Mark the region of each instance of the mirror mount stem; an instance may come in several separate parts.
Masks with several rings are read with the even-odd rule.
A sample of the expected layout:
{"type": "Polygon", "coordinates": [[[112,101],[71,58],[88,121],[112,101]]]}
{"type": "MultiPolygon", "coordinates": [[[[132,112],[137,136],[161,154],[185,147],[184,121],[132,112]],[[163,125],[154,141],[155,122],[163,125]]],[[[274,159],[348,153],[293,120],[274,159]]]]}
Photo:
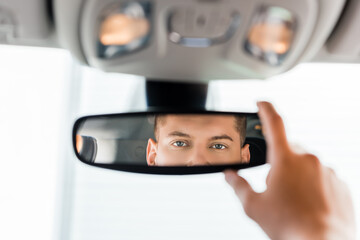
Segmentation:
{"type": "Polygon", "coordinates": [[[152,79],[147,79],[146,84],[146,92],[147,108],[158,108],[178,110],[205,110],[208,86],[207,84],[200,83],[196,83],[174,82],[152,79]]]}

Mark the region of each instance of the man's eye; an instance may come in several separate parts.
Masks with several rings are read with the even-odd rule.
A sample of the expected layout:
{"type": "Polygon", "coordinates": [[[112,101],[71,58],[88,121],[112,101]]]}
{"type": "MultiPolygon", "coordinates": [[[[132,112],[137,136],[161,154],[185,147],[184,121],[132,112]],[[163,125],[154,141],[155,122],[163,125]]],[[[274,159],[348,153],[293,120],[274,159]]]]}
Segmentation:
{"type": "Polygon", "coordinates": [[[188,145],[184,142],[182,141],[177,141],[172,144],[173,145],[177,147],[184,147],[188,145]]]}
{"type": "Polygon", "coordinates": [[[221,149],[219,150],[224,149],[227,147],[225,145],[221,144],[215,144],[210,147],[212,148],[217,149],[221,149]]]}

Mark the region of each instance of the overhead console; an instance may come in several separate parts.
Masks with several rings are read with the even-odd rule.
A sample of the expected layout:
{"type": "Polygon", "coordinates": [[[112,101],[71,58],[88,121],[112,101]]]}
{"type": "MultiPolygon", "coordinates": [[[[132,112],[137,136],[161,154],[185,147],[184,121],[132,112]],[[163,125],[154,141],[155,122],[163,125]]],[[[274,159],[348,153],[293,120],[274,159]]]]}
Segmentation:
{"type": "Polygon", "coordinates": [[[54,28],[52,20],[51,1],[45,0],[2,0],[0,3],[0,44],[28,45],[39,46],[56,47],[57,45],[54,28]]]}
{"type": "Polygon", "coordinates": [[[360,1],[352,0],[347,2],[341,17],[328,40],[318,55],[315,59],[317,61],[340,62],[356,62],[360,63],[360,26],[359,28],[360,20],[360,1]]]}
{"type": "Polygon", "coordinates": [[[213,79],[265,78],[286,71],[301,61],[306,61],[314,57],[327,40],[343,9],[346,0],[306,0],[302,1],[290,0],[196,0],[117,0],[55,0],[54,5],[56,27],[61,45],[70,50],[82,62],[107,71],[141,75],[148,78],[181,80],[206,82],[213,79]]]}

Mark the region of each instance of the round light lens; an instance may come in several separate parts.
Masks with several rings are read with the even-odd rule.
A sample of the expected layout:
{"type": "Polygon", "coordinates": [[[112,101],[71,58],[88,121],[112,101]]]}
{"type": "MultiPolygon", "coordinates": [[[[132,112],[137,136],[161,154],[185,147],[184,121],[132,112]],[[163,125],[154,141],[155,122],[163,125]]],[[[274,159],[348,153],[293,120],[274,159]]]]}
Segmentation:
{"type": "Polygon", "coordinates": [[[143,2],[131,2],[129,3],[113,5],[108,10],[103,12],[100,26],[98,39],[99,45],[99,56],[106,58],[110,58],[132,52],[145,46],[148,42],[151,30],[150,15],[150,4],[143,2]]]}
{"type": "Polygon", "coordinates": [[[104,45],[126,45],[132,42],[137,39],[141,38],[145,36],[149,33],[150,25],[147,19],[139,18],[135,18],[122,14],[117,14],[107,17],[102,24],[100,32],[100,38],[99,36],[100,42],[104,45]]]}
{"type": "Polygon", "coordinates": [[[295,32],[295,17],[286,9],[278,7],[261,7],[254,17],[245,42],[245,48],[248,53],[257,58],[271,65],[277,65],[281,64],[291,47],[295,32]]]}

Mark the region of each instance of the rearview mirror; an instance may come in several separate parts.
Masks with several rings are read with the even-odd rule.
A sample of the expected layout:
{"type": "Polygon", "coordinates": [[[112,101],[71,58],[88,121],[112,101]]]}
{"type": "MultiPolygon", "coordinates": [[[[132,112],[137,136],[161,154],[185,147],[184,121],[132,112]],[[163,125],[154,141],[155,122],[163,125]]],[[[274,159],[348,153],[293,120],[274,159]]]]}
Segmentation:
{"type": "Polygon", "coordinates": [[[265,164],[266,146],[262,131],[262,126],[256,113],[213,112],[205,111],[197,112],[144,112],[102,115],[82,117],[76,121],[73,130],[73,145],[76,156],[84,163],[99,167],[132,172],[163,174],[185,174],[219,172],[229,168],[240,169],[265,164]]]}

